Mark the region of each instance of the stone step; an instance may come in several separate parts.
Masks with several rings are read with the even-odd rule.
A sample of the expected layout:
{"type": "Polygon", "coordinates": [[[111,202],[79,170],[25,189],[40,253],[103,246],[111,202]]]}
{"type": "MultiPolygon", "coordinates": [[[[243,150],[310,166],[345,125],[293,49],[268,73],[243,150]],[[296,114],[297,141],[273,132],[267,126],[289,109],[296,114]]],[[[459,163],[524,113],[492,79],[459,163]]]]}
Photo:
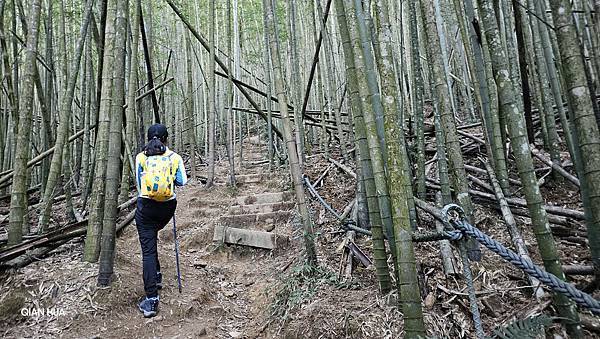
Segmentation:
{"type": "MultiPolygon", "coordinates": [[[[207,198],[203,199],[199,197],[192,197],[188,202],[187,207],[190,208],[227,208],[230,204],[230,200],[224,200],[220,199],[216,200],[210,200],[207,198]]],[[[199,194],[203,195],[207,195],[206,191],[200,191],[199,194]]]]}
{"type": "Polygon", "coordinates": [[[216,225],[214,232],[213,241],[220,243],[223,243],[248,246],[266,249],[275,249],[290,241],[287,236],[279,235],[275,233],[261,231],[241,229],[216,225]]]}
{"type": "MultiPolygon", "coordinates": [[[[236,174],[235,178],[238,185],[241,184],[254,184],[262,182],[263,177],[262,173],[250,173],[248,174],[236,174]]],[[[229,178],[228,175],[227,176],[221,177],[215,179],[215,183],[217,183],[226,184],[229,178]]]]}
{"type": "Polygon", "coordinates": [[[248,228],[252,227],[256,228],[260,228],[267,231],[273,230],[277,224],[282,224],[288,221],[292,215],[291,211],[276,211],[278,212],[260,213],[222,216],[220,219],[220,225],[239,228],[248,228]]]}
{"type": "Polygon", "coordinates": [[[248,174],[238,175],[235,177],[237,183],[249,184],[250,183],[258,183],[262,181],[263,177],[262,173],[255,173],[253,174],[248,174]]]}
{"type": "Polygon", "coordinates": [[[195,212],[195,216],[199,218],[204,217],[211,216],[215,216],[222,215],[224,212],[222,208],[218,207],[219,208],[211,207],[201,207],[203,208],[198,208],[195,212]]]}
{"type": "Polygon", "coordinates": [[[235,205],[229,207],[229,213],[233,215],[247,214],[258,213],[267,213],[281,211],[287,211],[292,209],[296,206],[294,202],[279,202],[277,203],[256,204],[246,205],[235,205]]]}
{"type": "Polygon", "coordinates": [[[237,197],[235,201],[238,205],[263,204],[276,203],[285,202],[289,202],[293,200],[294,194],[292,191],[285,191],[287,192],[265,193],[237,197]]]}

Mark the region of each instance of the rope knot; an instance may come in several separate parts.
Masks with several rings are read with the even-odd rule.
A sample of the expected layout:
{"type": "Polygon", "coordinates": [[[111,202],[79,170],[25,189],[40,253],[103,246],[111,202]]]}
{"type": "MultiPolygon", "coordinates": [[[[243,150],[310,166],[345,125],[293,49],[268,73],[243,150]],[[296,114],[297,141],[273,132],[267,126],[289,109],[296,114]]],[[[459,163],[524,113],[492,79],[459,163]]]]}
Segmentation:
{"type": "Polygon", "coordinates": [[[460,206],[456,204],[447,204],[442,210],[442,214],[444,218],[446,223],[457,223],[463,219],[464,217],[464,209],[460,206]]]}

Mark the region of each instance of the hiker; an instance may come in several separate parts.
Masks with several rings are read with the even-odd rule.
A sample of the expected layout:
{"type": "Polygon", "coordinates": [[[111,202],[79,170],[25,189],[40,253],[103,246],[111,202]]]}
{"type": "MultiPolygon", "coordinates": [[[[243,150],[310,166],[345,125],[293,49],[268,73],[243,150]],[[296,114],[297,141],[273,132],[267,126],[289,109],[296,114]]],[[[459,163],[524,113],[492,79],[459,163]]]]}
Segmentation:
{"type": "Polygon", "coordinates": [[[162,275],[160,271],[157,248],[157,232],[164,228],[174,215],[177,203],[173,186],[182,186],[186,184],[187,178],[183,161],[180,155],[168,149],[166,145],[168,133],[166,126],[159,124],[153,124],[147,131],[148,142],[141,153],[136,156],[136,180],[138,195],[135,217],[143,258],[143,277],[145,296],[140,302],[138,306],[144,317],[152,317],[157,314],[159,301],[158,290],[162,288],[162,275]]]}

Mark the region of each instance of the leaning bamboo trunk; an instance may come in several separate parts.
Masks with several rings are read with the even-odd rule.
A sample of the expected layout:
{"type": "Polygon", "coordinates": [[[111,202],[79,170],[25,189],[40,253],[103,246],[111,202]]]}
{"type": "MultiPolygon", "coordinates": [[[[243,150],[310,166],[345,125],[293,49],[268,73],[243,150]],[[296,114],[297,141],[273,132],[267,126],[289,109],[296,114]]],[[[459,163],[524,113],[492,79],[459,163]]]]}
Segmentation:
{"type": "MultiPolygon", "coordinates": [[[[518,254],[522,257],[531,260],[524,240],[517,226],[516,222],[508,204],[501,189],[498,181],[490,165],[484,159],[480,159],[481,163],[485,166],[494,189],[494,192],[504,220],[506,224],[507,228],[518,254]]],[[[529,279],[532,286],[533,286],[536,298],[539,299],[543,297],[544,293],[539,281],[535,278],[530,276],[529,279]]]]}
{"type": "MultiPolygon", "coordinates": [[[[302,84],[300,80],[300,72],[298,47],[298,38],[296,26],[296,17],[297,0],[287,0],[288,5],[289,15],[288,19],[289,25],[289,39],[290,49],[291,77],[292,83],[290,87],[294,90],[292,95],[294,104],[294,121],[295,127],[294,132],[299,155],[300,166],[303,167],[305,160],[305,145],[304,120],[302,116],[301,104],[303,95],[302,88],[302,84]]],[[[316,26],[314,22],[313,10],[309,15],[312,20],[312,24],[315,29],[315,37],[316,35],[316,26]]],[[[314,2],[310,1],[309,4],[309,8],[312,8],[314,2]]]]}
{"type": "Polygon", "coordinates": [[[263,7],[267,14],[267,21],[270,37],[270,48],[275,86],[276,91],[282,116],[283,132],[288,152],[290,172],[291,174],[298,206],[300,217],[304,230],[304,239],[306,250],[306,259],[308,263],[313,266],[317,264],[317,259],[314,241],[314,232],[307,205],[302,179],[302,175],[299,162],[296,144],[294,138],[287,104],[287,100],[283,78],[283,73],[279,53],[278,38],[275,34],[275,21],[273,5],[269,0],[263,0],[263,7]]]}

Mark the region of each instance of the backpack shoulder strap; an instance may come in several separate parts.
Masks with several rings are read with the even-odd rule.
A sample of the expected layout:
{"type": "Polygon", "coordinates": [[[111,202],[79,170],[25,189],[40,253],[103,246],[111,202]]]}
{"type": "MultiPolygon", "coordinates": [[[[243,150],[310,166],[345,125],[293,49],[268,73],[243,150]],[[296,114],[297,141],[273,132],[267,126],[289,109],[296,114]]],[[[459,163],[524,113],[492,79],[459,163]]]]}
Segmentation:
{"type": "Polygon", "coordinates": [[[137,154],[136,158],[136,162],[144,168],[145,167],[145,163],[147,159],[147,157],[144,152],[141,152],[137,154]]]}

